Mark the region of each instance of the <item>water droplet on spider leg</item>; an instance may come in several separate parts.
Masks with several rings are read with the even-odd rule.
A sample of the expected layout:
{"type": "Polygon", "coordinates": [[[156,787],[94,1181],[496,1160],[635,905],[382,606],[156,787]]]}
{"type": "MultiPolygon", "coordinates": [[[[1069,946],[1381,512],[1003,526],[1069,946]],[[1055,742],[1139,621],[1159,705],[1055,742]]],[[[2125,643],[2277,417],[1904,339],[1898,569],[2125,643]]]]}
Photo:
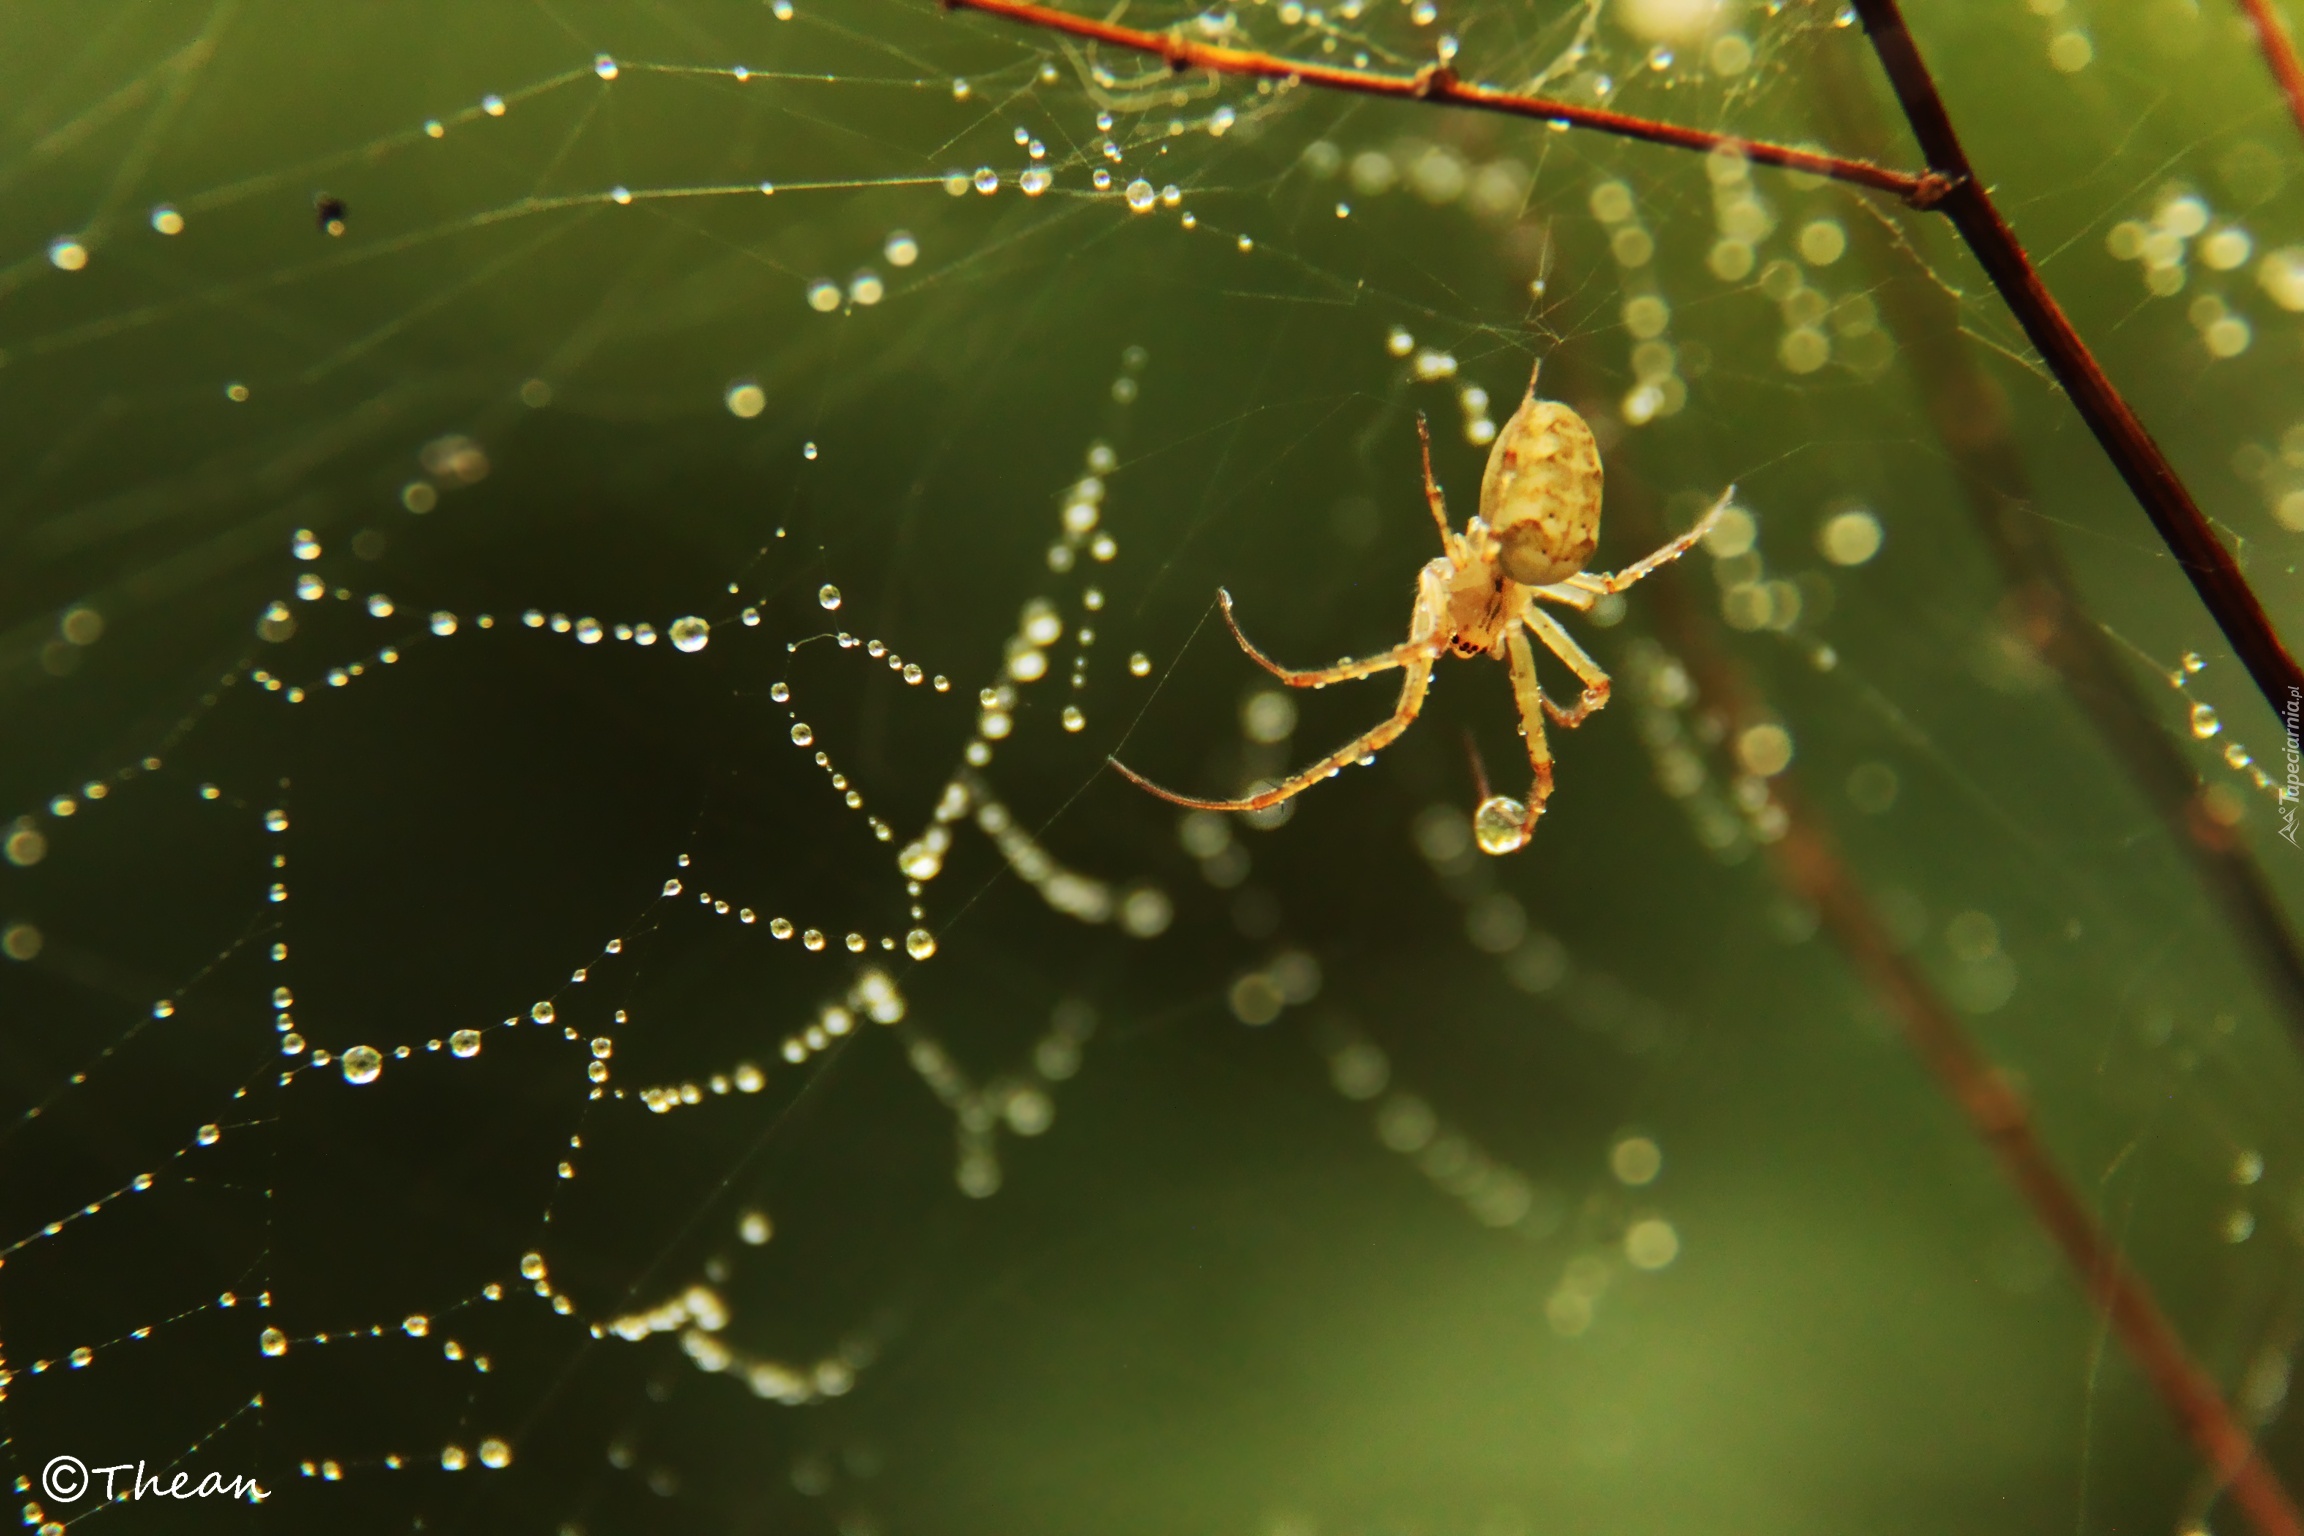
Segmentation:
{"type": "Polygon", "coordinates": [[[1474,816],[1474,837],[1481,850],[1490,855],[1509,854],[1524,846],[1528,839],[1524,826],[1528,809],[1524,803],[1506,796],[1496,795],[1481,802],[1474,816]]]}
{"type": "Polygon", "coordinates": [[[820,606],[827,611],[837,610],[841,606],[843,599],[839,588],[829,582],[820,587],[817,596],[820,606]]]}

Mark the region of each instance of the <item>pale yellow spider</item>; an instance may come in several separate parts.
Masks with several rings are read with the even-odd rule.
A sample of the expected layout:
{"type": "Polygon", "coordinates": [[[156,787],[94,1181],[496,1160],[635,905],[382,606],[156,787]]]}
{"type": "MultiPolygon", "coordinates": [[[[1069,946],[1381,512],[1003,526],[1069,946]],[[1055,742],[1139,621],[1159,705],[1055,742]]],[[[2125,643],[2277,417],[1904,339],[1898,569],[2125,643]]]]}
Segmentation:
{"type": "Polygon", "coordinates": [[[1710,531],[1733,495],[1732,487],[1694,527],[1621,572],[1591,575],[1582,568],[1597,546],[1604,472],[1590,426],[1569,405],[1538,399],[1533,374],[1527,396],[1499,433],[1485,467],[1478,510],[1461,534],[1452,530],[1430,463],[1428,430],[1419,416],[1425,494],[1445,551],[1421,569],[1407,642],[1379,655],[1313,670],[1286,669],[1266,657],[1239,631],[1228,592],[1218,593],[1226,623],[1247,655],[1289,686],[1318,688],[1400,667],[1407,674],[1392,717],[1277,786],[1238,799],[1200,799],[1162,789],[1113,758],[1112,765],[1129,780],[1173,804],[1213,811],[1255,811],[1282,803],[1352,763],[1370,758],[1405,732],[1422,707],[1434,663],[1446,652],[1508,660],[1517,708],[1534,775],[1527,802],[1490,794],[1475,812],[1476,842],[1488,854],[1506,854],[1526,845],[1553,789],[1553,768],[1543,718],[1574,729],[1609,701],[1610,678],[1537,600],[1585,611],[1679,557],[1710,531]],[[1532,632],[1583,684],[1578,703],[1564,710],[1542,692],[1527,634],[1532,632]]]}

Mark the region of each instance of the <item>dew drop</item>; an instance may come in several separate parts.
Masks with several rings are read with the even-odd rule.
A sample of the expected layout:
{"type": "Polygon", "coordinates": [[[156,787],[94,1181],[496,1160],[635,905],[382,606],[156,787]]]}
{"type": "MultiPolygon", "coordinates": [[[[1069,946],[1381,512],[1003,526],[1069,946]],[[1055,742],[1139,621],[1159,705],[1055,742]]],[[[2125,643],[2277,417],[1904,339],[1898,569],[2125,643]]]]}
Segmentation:
{"type": "Polygon", "coordinates": [[[991,167],[981,167],[974,173],[972,184],[980,194],[990,195],[998,191],[999,179],[997,174],[991,167]]]}
{"type": "Polygon", "coordinates": [[[289,825],[289,819],[284,810],[274,809],[265,813],[264,824],[268,831],[277,832],[286,830],[289,825]]]}
{"type": "Polygon", "coordinates": [[[491,1469],[500,1469],[510,1464],[512,1453],[508,1443],[499,1438],[491,1437],[482,1441],[479,1450],[479,1458],[482,1464],[491,1469]]]}
{"type": "Polygon", "coordinates": [[[1156,202],[1156,194],[1149,181],[1139,178],[1129,183],[1124,194],[1128,206],[1133,212],[1144,213],[1152,210],[1156,202]]]}
{"type": "Polygon", "coordinates": [[[363,1085],[374,1082],[380,1076],[382,1061],[380,1053],[371,1046],[357,1045],[344,1052],[340,1062],[342,1074],[347,1081],[355,1085],[363,1085]]]}
{"type": "Polygon", "coordinates": [[[1086,723],[1084,714],[1078,706],[1066,706],[1061,715],[1061,723],[1064,730],[1069,733],[1077,733],[1084,729],[1086,723]]]}
{"type": "Polygon", "coordinates": [[[843,602],[841,591],[834,585],[827,583],[820,587],[817,596],[820,606],[827,611],[837,610],[843,602]]]}
{"type": "Polygon", "coordinates": [[[812,952],[817,952],[823,950],[825,943],[825,938],[820,930],[810,928],[803,932],[801,941],[804,948],[812,952]]]}
{"type": "Polygon", "coordinates": [[[202,1146],[213,1146],[220,1140],[220,1127],[214,1123],[207,1123],[199,1127],[196,1133],[196,1142],[202,1146]]]}
{"type": "Polygon", "coordinates": [[[779,940],[788,940],[793,937],[795,930],[794,925],[786,918],[780,916],[772,919],[769,926],[772,936],[779,940]]]}
{"type": "Polygon", "coordinates": [[[478,1031],[468,1028],[455,1031],[450,1037],[449,1043],[452,1054],[460,1058],[469,1058],[478,1054],[481,1048],[481,1037],[478,1031]]]}
{"type": "Polygon", "coordinates": [[[556,1009],[549,999],[535,1003],[531,1010],[531,1017],[537,1024],[548,1025],[556,1022],[556,1009]]]}
{"type": "Polygon", "coordinates": [[[440,1457],[441,1466],[448,1471],[461,1471],[468,1465],[467,1453],[460,1445],[449,1443],[443,1447],[440,1457]]]}
{"type": "Polygon", "coordinates": [[[2221,731],[2221,722],[2214,708],[2206,703],[2194,703],[2190,713],[2190,730],[2196,739],[2207,740],[2221,731]]]}
{"type": "Polygon", "coordinates": [[[684,616],[673,621],[669,628],[669,636],[676,649],[685,653],[695,653],[705,648],[709,641],[710,625],[705,619],[695,616],[684,616]]]}
{"type": "Polygon", "coordinates": [[[259,1344],[262,1354],[268,1357],[278,1357],[287,1353],[288,1341],[284,1333],[277,1328],[266,1328],[260,1335],[259,1344]]]}
{"type": "Polygon", "coordinates": [[[1019,188],[1026,196],[1036,197],[1047,191],[1053,182],[1053,174],[1042,166],[1034,166],[1021,173],[1018,182],[1019,188]]]}
{"type": "Polygon", "coordinates": [[[1528,809],[1523,803],[1505,796],[1491,796],[1482,802],[1474,816],[1475,839],[1482,851],[1492,855],[1508,854],[1522,847],[1528,841],[1524,826],[1528,809]]]}
{"type": "Polygon", "coordinates": [[[457,616],[450,611],[436,611],[430,616],[429,625],[431,632],[437,636],[447,637],[454,634],[458,626],[457,616]]]}
{"type": "Polygon", "coordinates": [[[924,961],[937,953],[936,939],[926,929],[916,928],[908,933],[905,940],[906,953],[916,961],[924,961]]]}
{"type": "Polygon", "coordinates": [[[906,231],[899,230],[891,233],[887,238],[883,248],[886,259],[893,265],[899,267],[908,267],[918,260],[920,248],[916,238],[906,231]]]}
{"type": "Polygon", "coordinates": [[[806,747],[812,744],[814,740],[812,728],[805,722],[795,722],[790,731],[790,737],[795,746],[806,747]]]}

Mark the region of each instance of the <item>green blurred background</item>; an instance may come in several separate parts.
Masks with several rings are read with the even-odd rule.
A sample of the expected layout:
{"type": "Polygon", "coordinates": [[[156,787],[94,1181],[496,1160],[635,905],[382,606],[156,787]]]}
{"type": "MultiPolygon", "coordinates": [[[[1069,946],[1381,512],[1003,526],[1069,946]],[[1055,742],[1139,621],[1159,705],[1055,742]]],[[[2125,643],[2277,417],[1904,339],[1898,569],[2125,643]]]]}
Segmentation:
{"type": "MultiPolygon", "coordinates": [[[[118,1507],[104,1524],[169,1530],[1438,1533],[2243,1529],[1984,1152],[1765,854],[1791,802],[1830,826],[1892,931],[2034,1104],[2047,1143],[2281,1470],[2304,1474],[2282,1401],[2303,1315],[2304,1167],[2294,1037],[2180,843],[2034,650],[1908,359],[1957,327],[1975,436],[2018,444],[2028,525],[2060,550],[2148,710],[2280,897],[2304,892],[2274,801],[2228,747],[2281,774],[2281,729],[1949,230],[1861,193],[1583,133],[1180,76],[982,19],[878,1],[296,5],[13,6],[0,50],[0,819],[0,1053],[6,1457],[30,1526],[87,1515],[35,1486],[55,1454],[260,1476],[269,1504],[118,1507]],[[1101,770],[1107,752],[1178,788],[1221,794],[1329,750],[1390,708],[1382,682],[1277,703],[1213,615],[1220,584],[1261,646],[1296,663],[1398,643],[1431,534],[1417,491],[1416,412],[1459,516],[1534,358],[1608,445],[1607,566],[1628,563],[1733,482],[1747,519],[1579,634],[1618,678],[1616,704],[1555,744],[1560,789],[1530,849],[1493,861],[1467,850],[1473,747],[1506,790],[1522,770],[1501,668],[1449,661],[1416,728],[1270,825],[1190,821],[1101,770]],[[967,818],[913,916],[896,855],[928,826],[1006,670],[1012,723],[973,782],[1119,909],[1089,924],[1054,909],[967,818]],[[876,964],[908,1005],[794,1066],[778,1050],[876,964]],[[589,1331],[703,1284],[728,1314],[692,1347],[589,1331]],[[1793,748],[1776,768],[1705,679],[1735,671],[1793,748]],[[1106,558],[1062,523],[1099,443],[1106,558]],[[811,1402],[764,1399],[712,1351],[789,1364],[811,1402]],[[945,693],[825,639],[838,626],[951,680],[945,693]],[[614,638],[693,614],[712,626],[700,651],[614,638]],[[703,1102],[657,1115],[613,1091],[687,1083],[703,1102]],[[771,913],[833,935],[821,954],[766,936],[771,913]],[[845,950],[923,926],[934,958],[845,950]],[[385,1051],[365,1085],[308,1052],[385,1051]],[[1033,599],[1053,604],[1059,639],[1015,640],[1033,599]],[[758,1094],[711,1090],[741,1060],[767,1069],[758,1094]],[[306,1053],[281,1055],[277,987],[306,1053]]],[[[1911,18],[1976,158],[2045,273],[2294,635],[2304,506],[2304,146],[2225,2],[1932,4],[1911,18]]],[[[1463,74],[1687,123],[1913,159],[1857,30],[1826,6],[1378,4],[1133,14],[1291,53],[1407,69],[1452,46],[1463,74]]]]}

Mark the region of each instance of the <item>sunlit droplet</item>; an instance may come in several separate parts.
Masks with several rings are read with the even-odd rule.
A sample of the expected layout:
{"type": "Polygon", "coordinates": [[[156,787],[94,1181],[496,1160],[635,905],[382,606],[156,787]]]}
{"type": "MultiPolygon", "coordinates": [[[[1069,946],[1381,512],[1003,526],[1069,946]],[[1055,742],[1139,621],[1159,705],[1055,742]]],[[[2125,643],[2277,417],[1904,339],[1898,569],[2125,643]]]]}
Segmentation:
{"type": "Polygon", "coordinates": [[[261,1353],[269,1357],[278,1357],[287,1353],[288,1341],[284,1333],[277,1328],[265,1328],[260,1335],[259,1344],[261,1353]]]}
{"type": "Polygon", "coordinates": [[[347,1081],[357,1086],[374,1082],[380,1076],[382,1061],[380,1053],[371,1046],[357,1045],[344,1052],[340,1062],[342,1074],[347,1081]]]}
{"type": "Polygon", "coordinates": [[[906,953],[916,961],[923,961],[933,956],[937,950],[936,939],[926,929],[916,928],[908,933],[905,940],[906,953]]]}
{"type": "Polygon", "coordinates": [[[481,1048],[481,1037],[478,1031],[468,1028],[455,1031],[450,1037],[449,1043],[452,1054],[459,1058],[469,1058],[478,1054],[481,1048]]]}
{"type": "Polygon", "coordinates": [[[884,255],[891,265],[898,267],[908,267],[916,262],[920,254],[920,248],[916,238],[906,231],[898,230],[888,236],[883,246],[884,255]]]}
{"type": "Polygon", "coordinates": [[[695,653],[705,648],[709,641],[710,629],[708,621],[698,616],[685,616],[673,621],[668,630],[669,636],[675,648],[683,653],[695,653]]]}
{"type": "Polygon", "coordinates": [[[2191,732],[2196,739],[2207,740],[2221,731],[2220,719],[2215,709],[2207,703],[2195,703],[2191,708],[2189,720],[2191,732]]]}
{"type": "Polygon", "coordinates": [[[1473,818],[1475,840],[1482,851],[1492,855],[1506,855],[1524,846],[1529,837],[1525,826],[1529,808],[1523,803],[1507,796],[1493,795],[1481,802],[1473,818]]]}
{"type": "Polygon", "coordinates": [[[812,727],[805,722],[795,722],[790,731],[790,738],[795,746],[809,747],[814,741],[812,727]]]}
{"type": "Polygon", "coordinates": [[[1148,181],[1140,178],[1129,182],[1124,194],[1128,206],[1133,212],[1142,213],[1151,211],[1156,203],[1156,192],[1148,181]]]}

